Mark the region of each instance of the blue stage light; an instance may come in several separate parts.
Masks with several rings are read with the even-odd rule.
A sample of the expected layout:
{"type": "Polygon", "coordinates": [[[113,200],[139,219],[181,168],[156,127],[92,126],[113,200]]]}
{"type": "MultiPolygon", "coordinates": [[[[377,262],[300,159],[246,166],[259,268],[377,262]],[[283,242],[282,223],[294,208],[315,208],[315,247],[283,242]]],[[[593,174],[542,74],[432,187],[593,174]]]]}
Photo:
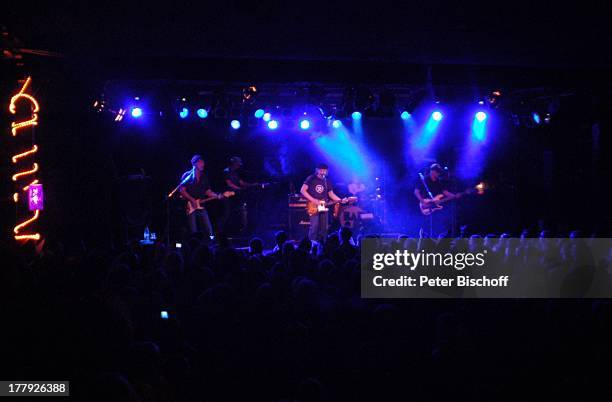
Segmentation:
{"type": "Polygon", "coordinates": [[[180,110],[179,114],[180,118],[185,119],[189,114],[189,110],[185,107],[184,107],[180,110]]]}
{"type": "Polygon", "coordinates": [[[208,111],[205,109],[202,108],[198,109],[196,113],[197,113],[198,117],[202,118],[203,119],[208,117],[208,111]]]}
{"type": "Polygon", "coordinates": [[[254,117],[258,119],[262,118],[264,116],[265,112],[263,109],[257,109],[254,113],[254,117]]]}
{"type": "Polygon", "coordinates": [[[487,114],[485,112],[481,111],[480,111],[476,113],[475,117],[478,122],[482,122],[487,119],[487,114]]]}
{"type": "Polygon", "coordinates": [[[536,124],[540,124],[541,123],[541,119],[539,114],[534,112],[532,115],[532,117],[533,119],[536,124]]]}
{"type": "Polygon", "coordinates": [[[304,119],[300,121],[300,127],[302,130],[306,130],[310,128],[310,124],[309,120],[305,119],[304,119]]]}
{"type": "Polygon", "coordinates": [[[137,118],[141,117],[143,113],[142,109],[140,107],[136,107],[132,109],[131,112],[132,117],[137,118]]]}
{"type": "Polygon", "coordinates": [[[441,121],[443,117],[443,114],[439,111],[434,111],[432,114],[432,119],[435,121],[441,121]]]}
{"type": "Polygon", "coordinates": [[[240,121],[236,120],[232,120],[230,124],[232,128],[236,130],[240,128],[241,124],[240,121]]]}
{"type": "Polygon", "coordinates": [[[411,116],[411,114],[407,111],[403,111],[400,115],[400,117],[404,120],[408,120],[411,116]]]}
{"type": "Polygon", "coordinates": [[[337,128],[336,129],[341,127],[342,126],[342,122],[339,120],[334,120],[332,123],[333,128],[337,128]]]}
{"type": "Polygon", "coordinates": [[[353,112],[351,116],[352,118],[352,119],[356,120],[360,120],[362,117],[362,113],[358,111],[354,111],[356,112],[353,112]]]}
{"type": "Polygon", "coordinates": [[[270,120],[268,123],[268,128],[272,130],[274,130],[278,128],[278,122],[275,120],[270,120]]]}
{"type": "Polygon", "coordinates": [[[262,119],[267,122],[269,122],[271,119],[271,113],[267,112],[263,114],[262,119]]]}

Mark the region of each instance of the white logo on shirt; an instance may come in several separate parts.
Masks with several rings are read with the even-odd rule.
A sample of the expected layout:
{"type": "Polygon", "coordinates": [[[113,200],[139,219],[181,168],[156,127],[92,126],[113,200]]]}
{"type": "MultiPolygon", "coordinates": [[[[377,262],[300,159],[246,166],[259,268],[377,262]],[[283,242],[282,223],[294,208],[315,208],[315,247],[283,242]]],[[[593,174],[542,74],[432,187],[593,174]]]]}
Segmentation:
{"type": "Polygon", "coordinates": [[[324,186],[319,184],[315,186],[315,191],[320,194],[324,192],[324,186]]]}

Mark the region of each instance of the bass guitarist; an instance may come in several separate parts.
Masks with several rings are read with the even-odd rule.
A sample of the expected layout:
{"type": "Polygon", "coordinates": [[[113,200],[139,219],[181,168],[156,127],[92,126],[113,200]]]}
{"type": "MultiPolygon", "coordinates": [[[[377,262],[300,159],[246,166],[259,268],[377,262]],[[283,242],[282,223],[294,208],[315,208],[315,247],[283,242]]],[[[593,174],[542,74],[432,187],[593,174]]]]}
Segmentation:
{"type": "Polygon", "coordinates": [[[258,183],[250,183],[245,181],[241,176],[241,168],[243,164],[242,160],[239,156],[235,156],[230,159],[229,166],[223,170],[223,175],[227,189],[238,194],[238,196],[232,199],[226,199],[223,203],[223,210],[220,222],[220,231],[227,231],[227,225],[230,219],[232,212],[238,212],[240,219],[240,233],[244,233],[247,229],[249,225],[248,216],[248,207],[245,193],[244,195],[245,190],[261,185],[258,183]]]}
{"type": "Polygon", "coordinates": [[[318,206],[317,212],[310,215],[309,239],[321,242],[325,240],[328,231],[329,219],[328,209],[326,207],[330,201],[337,203],[346,203],[348,199],[342,199],[334,193],[332,183],[327,179],[328,171],[328,166],[324,164],[319,164],[316,168],[314,173],[306,178],[300,190],[301,195],[307,199],[309,203],[314,204],[318,206]]]}

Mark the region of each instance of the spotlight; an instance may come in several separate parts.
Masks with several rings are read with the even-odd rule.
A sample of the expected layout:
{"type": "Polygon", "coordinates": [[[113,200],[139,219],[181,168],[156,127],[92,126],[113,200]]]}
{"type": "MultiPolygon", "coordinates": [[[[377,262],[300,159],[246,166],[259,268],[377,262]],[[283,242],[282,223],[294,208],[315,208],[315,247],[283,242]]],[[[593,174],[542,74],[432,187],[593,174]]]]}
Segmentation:
{"type": "Polygon", "coordinates": [[[180,118],[184,119],[188,117],[189,113],[189,110],[185,107],[184,107],[180,110],[179,114],[180,118]]]}
{"type": "Polygon", "coordinates": [[[535,112],[531,114],[533,115],[532,116],[533,120],[536,124],[540,124],[541,123],[541,119],[539,114],[535,112]]]}
{"type": "Polygon", "coordinates": [[[232,128],[236,130],[240,128],[241,124],[240,121],[236,120],[232,120],[230,124],[232,128]]]}
{"type": "Polygon", "coordinates": [[[300,121],[300,127],[302,130],[306,130],[310,128],[310,124],[309,120],[305,119],[304,119],[300,121]]]}
{"type": "Polygon", "coordinates": [[[140,107],[136,107],[132,109],[131,112],[132,117],[137,118],[141,117],[143,113],[142,109],[140,107]]]}
{"type": "Polygon", "coordinates": [[[272,130],[274,130],[278,128],[278,122],[275,120],[270,120],[268,123],[268,128],[272,130]]]}
{"type": "Polygon", "coordinates": [[[434,111],[432,114],[432,118],[434,121],[438,121],[442,120],[443,116],[441,112],[439,111],[434,111]]]}
{"type": "Polygon", "coordinates": [[[254,113],[254,117],[258,119],[262,118],[264,116],[265,112],[263,109],[257,109],[254,113]]]}
{"type": "Polygon", "coordinates": [[[403,111],[400,115],[401,119],[406,120],[408,120],[411,116],[411,114],[407,111],[403,111]]]}
{"type": "Polygon", "coordinates": [[[475,117],[478,122],[482,122],[487,119],[487,114],[485,112],[481,111],[480,111],[476,113],[475,117]]]}
{"type": "Polygon", "coordinates": [[[353,121],[354,120],[360,120],[362,117],[362,113],[358,111],[354,111],[351,116],[352,116],[353,121]]]}
{"type": "Polygon", "coordinates": [[[243,89],[243,100],[245,103],[252,102],[256,96],[258,92],[258,90],[256,86],[252,85],[243,89]]]}
{"type": "Polygon", "coordinates": [[[340,128],[342,126],[342,122],[339,120],[334,120],[332,123],[333,128],[340,128]]]}
{"type": "Polygon", "coordinates": [[[486,98],[487,103],[492,106],[497,106],[499,103],[501,99],[502,93],[498,90],[494,90],[496,91],[492,91],[486,98]]]}
{"type": "Polygon", "coordinates": [[[267,112],[263,114],[262,119],[267,122],[269,122],[271,119],[271,113],[267,112]]]}
{"type": "Polygon", "coordinates": [[[198,117],[202,118],[203,119],[207,118],[208,114],[208,111],[205,109],[201,108],[199,109],[198,109],[196,113],[197,113],[198,117]]]}

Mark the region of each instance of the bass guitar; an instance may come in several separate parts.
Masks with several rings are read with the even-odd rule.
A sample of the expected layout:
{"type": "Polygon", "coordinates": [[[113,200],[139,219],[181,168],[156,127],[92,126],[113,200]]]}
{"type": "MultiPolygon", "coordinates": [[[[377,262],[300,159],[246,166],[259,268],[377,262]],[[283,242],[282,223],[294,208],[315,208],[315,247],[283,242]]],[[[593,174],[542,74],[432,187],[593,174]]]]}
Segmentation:
{"type": "MultiPolygon", "coordinates": [[[[186,211],[187,215],[191,215],[195,211],[204,209],[204,204],[210,201],[217,200],[220,198],[218,197],[210,197],[203,199],[196,199],[194,203],[187,201],[186,206],[186,211]]],[[[230,191],[226,191],[221,194],[223,198],[228,198],[234,196],[236,192],[230,191]]]]}
{"type": "Polygon", "coordinates": [[[336,218],[339,216],[340,208],[340,204],[351,204],[357,202],[358,198],[353,196],[351,197],[347,197],[337,201],[331,201],[325,202],[323,199],[316,203],[309,201],[307,204],[306,210],[309,216],[312,216],[321,212],[325,212],[329,211],[329,207],[333,205],[334,206],[333,217],[336,218]]]}

